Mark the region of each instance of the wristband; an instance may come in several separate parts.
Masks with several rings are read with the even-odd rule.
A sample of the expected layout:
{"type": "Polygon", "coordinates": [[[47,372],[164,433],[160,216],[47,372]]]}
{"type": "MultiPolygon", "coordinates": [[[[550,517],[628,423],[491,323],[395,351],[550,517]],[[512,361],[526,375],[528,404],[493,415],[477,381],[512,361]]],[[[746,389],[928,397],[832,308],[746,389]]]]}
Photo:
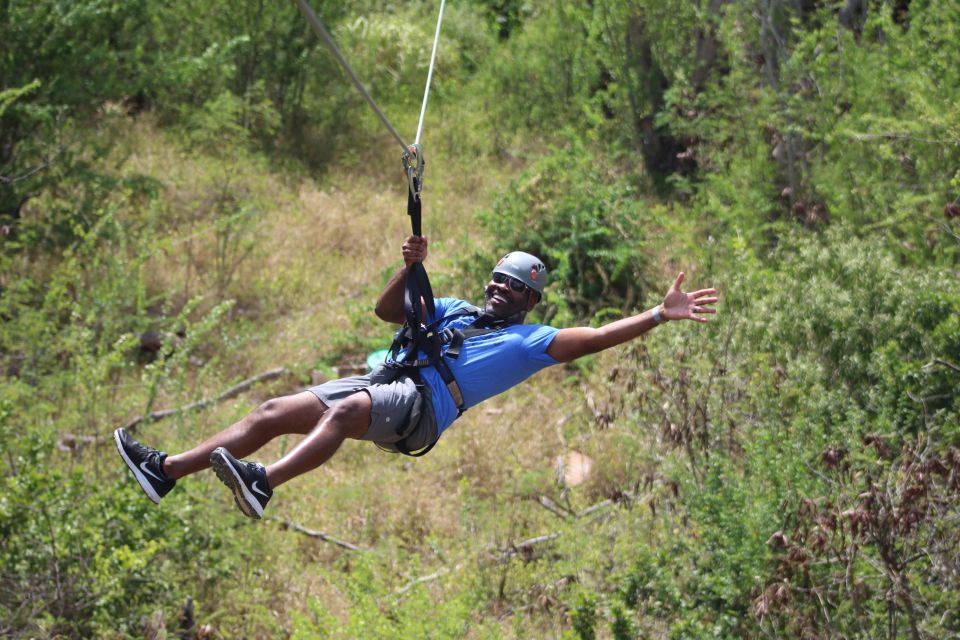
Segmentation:
{"type": "Polygon", "coordinates": [[[653,319],[657,325],[662,324],[664,320],[661,315],[662,305],[657,305],[654,309],[652,314],[653,319]]]}

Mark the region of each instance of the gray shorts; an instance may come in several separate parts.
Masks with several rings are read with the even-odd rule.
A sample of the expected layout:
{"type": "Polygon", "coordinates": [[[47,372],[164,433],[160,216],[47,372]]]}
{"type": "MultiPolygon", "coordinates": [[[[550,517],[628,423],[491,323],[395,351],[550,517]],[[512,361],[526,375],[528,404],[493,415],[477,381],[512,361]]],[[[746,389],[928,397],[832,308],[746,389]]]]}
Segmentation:
{"type": "Polygon", "coordinates": [[[394,443],[406,439],[406,449],[413,451],[426,447],[435,441],[437,436],[437,427],[429,390],[426,385],[418,385],[414,379],[406,375],[397,375],[396,371],[381,365],[368,374],[333,380],[308,389],[329,407],[360,391],[364,391],[372,398],[371,421],[368,431],[362,439],[372,441],[391,451],[398,451],[394,443]]]}

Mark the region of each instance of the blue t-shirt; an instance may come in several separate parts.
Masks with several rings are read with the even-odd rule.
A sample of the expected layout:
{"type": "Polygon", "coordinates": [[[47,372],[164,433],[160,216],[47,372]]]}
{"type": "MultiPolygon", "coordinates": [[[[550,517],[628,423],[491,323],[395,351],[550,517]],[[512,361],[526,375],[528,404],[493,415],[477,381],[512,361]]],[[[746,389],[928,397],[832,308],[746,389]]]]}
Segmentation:
{"type": "MultiPolygon", "coordinates": [[[[446,360],[463,394],[465,410],[518,384],[545,367],[560,363],[546,352],[559,329],[543,325],[516,324],[497,331],[469,338],[463,344],[458,358],[446,360]]],[[[455,402],[437,370],[431,366],[420,369],[423,380],[430,387],[439,436],[455,421],[458,412],[455,402]]],[[[473,314],[444,318],[461,308],[473,306],[462,300],[451,298],[435,298],[436,317],[441,319],[438,328],[439,332],[447,328],[465,328],[477,318],[473,314]]]]}

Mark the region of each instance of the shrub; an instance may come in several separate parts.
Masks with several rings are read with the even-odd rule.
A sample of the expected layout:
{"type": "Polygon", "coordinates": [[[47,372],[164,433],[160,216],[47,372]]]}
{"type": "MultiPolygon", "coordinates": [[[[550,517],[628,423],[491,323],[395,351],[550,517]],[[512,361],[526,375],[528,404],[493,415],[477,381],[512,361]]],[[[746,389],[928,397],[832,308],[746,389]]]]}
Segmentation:
{"type": "MultiPolygon", "coordinates": [[[[615,316],[640,304],[647,294],[651,269],[645,254],[646,246],[655,226],[644,209],[645,203],[625,177],[613,175],[612,168],[580,142],[572,141],[566,147],[558,149],[527,171],[496,199],[491,209],[480,213],[478,219],[495,243],[492,251],[499,256],[513,250],[523,250],[538,256],[547,264],[550,276],[547,292],[548,314],[560,313],[559,323],[575,318],[589,318],[608,306],[615,316]]],[[[467,268],[473,269],[474,281],[485,281],[490,269],[491,255],[474,256],[467,268]]]]}

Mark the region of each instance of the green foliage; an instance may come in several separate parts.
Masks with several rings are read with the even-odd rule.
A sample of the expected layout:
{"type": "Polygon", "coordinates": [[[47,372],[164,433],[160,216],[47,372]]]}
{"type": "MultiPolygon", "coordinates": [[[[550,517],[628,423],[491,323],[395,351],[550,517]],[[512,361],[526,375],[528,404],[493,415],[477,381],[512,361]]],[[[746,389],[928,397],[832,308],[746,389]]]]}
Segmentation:
{"type": "MultiPolygon", "coordinates": [[[[469,589],[469,580],[466,584],[444,581],[448,595],[441,604],[436,602],[425,588],[413,584],[394,587],[383,582],[384,571],[376,560],[368,557],[359,557],[348,574],[334,576],[340,591],[349,603],[345,620],[340,620],[326,611],[319,602],[311,602],[308,612],[296,616],[292,634],[292,638],[309,638],[322,637],[347,640],[360,637],[444,638],[471,637],[495,637],[485,632],[484,628],[475,624],[473,613],[480,604],[477,592],[469,589]]],[[[413,561],[407,573],[415,575],[420,571],[419,563],[413,561]]]]}
{"type": "Polygon", "coordinates": [[[893,252],[876,243],[854,240],[839,224],[817,239],[783,235],[777,261],[730,276],[722,308],[730,319],[719,335],[678,333],[669,344],[651,345],[636,369],[656,367],[644,380],[609,391],[614,397],[626,393],[622,417],[614,413],[614,428],[659,423],[663,443],[675,448],[682,465],[665,461],[662,468],[678,486],[687,525],[675,532],[673,545],[638,550],[635,564],[622,578],[625,617],[642,627],[650,616],[670,625],[671,637],[757,637],[765,633],[797,634],[804,625],[830,629],[835,634],[883,635],[888,619],[944,632],[951,625],[944,616],[960,585],[943,573],[955,564],[950,552],[935,542],[956,528],[947,515],[955,510],[956,485],[947,479],[956,457],[960,380],[945,353],[956,353],[960,301],[947,271],[900,268],[893,252]],[[904,585],[901,599],[870,611],[857,603],[869,600],[865,590],[895,590],[904,585]],[[916,585],[937,583],[944,597],[924,600],[914,591],[916,585]],[[699,353],[702,366],[687,361],[687,353],[699,353]],[[853,586],[844,570],[860,576],[853,586]]]}
{"type": "MultiPolygon", "coordinates": [[[[685,269],[691,284],[721,288],[721,316],[709,327],[672,324],[613,354],[600,354],[470,417],[478,433],[450,435],[453,446],[409,467],[368,465],[356,448],[320,477],[331,493],[303,514],[363,536],[376,552],[343,559],[268,525],[240,530],[232,518],[209,518],[200,481],[157,509],[143,500],[105,454],[112,425],[160,406],[183,404],[280,357],[316,364],[381,347],[390,333],[369,312],[384,261],[364,254],[394,222],[351,234],[360,211],[392,196],[375,161],[385,134],[291,3],[124,3],[96,1],[0,4],[0,504],[0,636],[145,636],[141,618],[159,613],[166,630],[189,595],[221,636],[559,638],[954,637],[960,630],[956,552],[960,426],[960,296],[956,288],[960,229],[953,203],[959,187],[960,8],[948,0],[913,1],[905,13],[871,2],[863,24],[839,24],[835,5],[821,3],[607,0],[587,3],[480,0],[448,6],[425,133],[429,163],[456,179],[438,193],[435,224],[447,235],[434,246],[474,284],[485,279],[497,255],[519,248],[544,257],[553,278],[538,318],[562,326],[603,323],[658,299],[666,270],[685,269]],[[562,443],[594,456],[595,469],[584,487],[555,487],[550,425],[528,408],[555,410],[570,407],[555,428],[562,443]],[[305,268],[265,249],[310,246],[377,278],[305,268]],[[137,126],[173,150],[167,167],[148,143],[119,158],[116,139],[137,126]],[[282,203],[267,182],[305,183],[305,167],[329,177],[282,203]],[[341,197],[339,173],[360,170],[372,194],[341,197]],[[356,207],[318,234],[316,211],[334,201],[356,207]],[[368,476],[403,486],[403,505],[359,484],[368,476]],[[542,459],[519,461],[492,433],[507,433],[542,459]],[[147,330],[163,335],[162,350],[147,356],[137,345],[147,330]],[[511,544],[545,532],[556,535],[521,552],[511,544]],[[508,184],[485,206],[474,203],[500,180],[508,184]],[[560,513],[541,508],[550,494],[560,513]]],[[[417,122],[437,3],[361,1],[316,6],[348,57],[403,134],[417,122]]],[[[192,442],[205,421],[182,421],[170,436],[192,442]]],[[[438,291],[458,280],[438,273],[438,291]]],[[[243,415],[243,401],[223,413],[243,415]]]]}
{"type": "MultiPolygon", "coordinates": [[[[546,294],[558,322],[565,323],[574,318],[591,317],[603,308],[613,308],[611,315],[617,315],[638,305],[647,294],[650,271],[644,253],[655,222],[645,209],[636,189],[624,178],[610,178],[611,169],[575,140],[568,146],[557,150],[536,164],[496,199],[492,209],[479,214],[479,221],[495,240],[493,253],[501,255],[513,250],[524,250],[541,258],[548,266],[550,279],[546,294]]],[[[489,251],[474,259],[471,266],[480,281],[491,267],[489,251]]]]}
{"type": "Polygon", "coordinates": [[[147,3],[139,2],[51,2],[47,3],[7,2],[0,11],[0,39],[4,44],[4,55],[0,57],[0,103],[0,224],[17,223],[22,205],[39,191],[58,182],[65,173],[87,171],[70,141],[73,119],[87,117],[109,99],[116,100],[135,92],[137,72],[145,51],[136,44],[138,35],[149,18],[147,3]]]}
{"type": "Polygon", "coordinates": [[[861,39],[837,26],[827,8],[801,11],[775,1],[754,15],[748,6],[733,5],[720,15],[715,36],[729,71],[711,75],[707,87],[699,88],[682,75],[666,90],[666,105],[657,120],[675,135],[691,141],[690,153],[700,169],[692,184],[689,176],[676,175],[673,182],[685,191],[695,189],[694,206],[722,224],[724,230],[742,234],[758,247],[765,246],[784,223],[817,227],[832,219],[849,222],[854,233],[885,239],[909,260],[955,262],[957,247],[940,221],[942,206],[954,198],[956,113],[942,97],[956,74],[935,71],[943,54],[956,48],[956,43],[942,41],[943,25],[955,24],[956,6],[938,1],[918,10],[905,26],[895,23],[893,12],[870,9],[861,39]],[[744,28],[759,17],[774,26],[765,31],[744,28]]]}
{"type": "Polygon", "coordinates": [[[95,637],[118,632],[135,635],[140,627],[140,616],[161,609],[173,612],[187,599],[177,569],[184,562],[200,562],[200,579],[211,587],[221,580],[232,561],[222,533],[195,519],[190,510],[178,513],[167,510],[156,512],[151,504],[129,490],[128,482],[108,484],[91,477],[92,470],[79,468],[69,471],[57,470],[52,454],[53,442],[33,429],[21,435],[13,448],[3,478],[4,496],[0,508],[0,561],[5,569],[0,585],[0,604],[6,632],[25,633],[74,638],[95,637]]]}
{"type": "MultiPolygon", "coordinates": [[[[126,204],[123,199],[98,214],[96,223],[89,229],[76,228],[77,238],[48,270],[13,276],[4,268],[8,284],[0,298],[0,353],[4,376],[0,381],[0,440],[3,452],[3,497],[0,503],[0,565],[5,569],[0,585],[0,605],[5,633],[81,638],[119,632],[134,635],[141,628],[140,617],[158,610],[174,611],[192,594],[215,587],[232,564],[230,547],[217,523],[198,522],[191,506],[158,512],[112,473],[108,477],[99,463],[99,452],[85,449],[110,445],[102,430],[131,406],[121,393],[122,381],[140,378],[148,396],[146,412],[160,391],[182,393],[191,360],[218,326],[231,304],[221,304],[202,314],[195,302],[171,317],[152,317],[155,306],[164,300],[150,291],[146,280],[155,251],[157,218],[147,215],[140,225],[127,225],[118,213],[126,204]],[[185,335],[175,351],[161,351],[158,358],[140,368],[137,336],[149,328],[167,335],[185,335]],[[185,584],[182,580],[184,565],[206,558],[210,561],[185,584]]],[[[19,255],[4,255],[4,267],[25,264],[19,255]]]]}
{"type": "Polygon", "coordinates": [[[594,640],[596,637],[596,629],[597,619],[595,598],[588,594],[581,594],[571,614],[573,628],[580,640],[594,640]]]}
{"type": "Polygon", "coordinates": [[[579,3],[548,3],[540,8],[539,14],[526,20],[523,29],[507,42],[505,56],[488,62],[489,80],[493,85],[490,93],[502,97],[495,106],[496,112],[495,119],[501,127],[562,126],[578,115],[578,108],[593,87],[596,70],[592,68],[592,58],[584,50],[590,47],[591,42],[583,37],[582,25],[590,10],[587,6],[579,3]],[[579,36],[571,38],[571,28],[579,36]]]}

